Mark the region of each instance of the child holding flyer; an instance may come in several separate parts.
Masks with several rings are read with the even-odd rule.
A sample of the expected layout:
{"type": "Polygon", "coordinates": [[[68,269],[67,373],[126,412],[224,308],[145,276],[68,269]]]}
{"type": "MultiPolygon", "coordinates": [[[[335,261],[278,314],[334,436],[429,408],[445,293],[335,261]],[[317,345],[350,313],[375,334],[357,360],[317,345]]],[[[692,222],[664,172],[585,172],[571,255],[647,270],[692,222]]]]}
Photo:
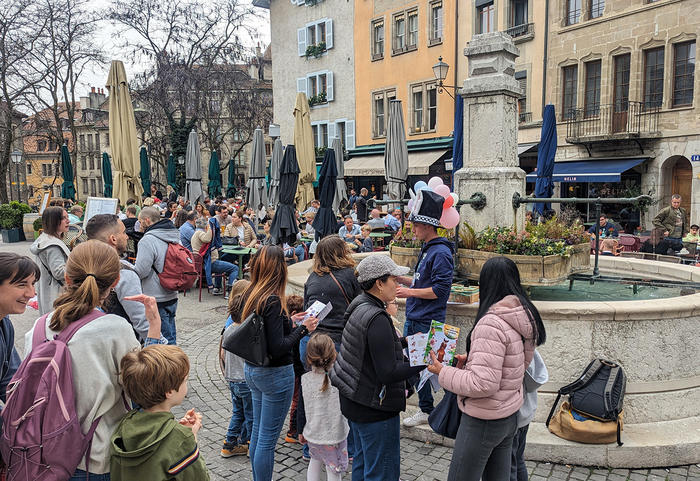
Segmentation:
{"type": "Polygon", "coordinates": [[[307,361],[312,370],[302,376],[298,412],[298,425],[300,441],[308,443],[311,458],[307,473],[307,481],[320,481],[322,465],[325,465],[328,481],[340,481],[342,473],[348,469],[347,437],[350,429],[346,419],[341,413],[338,389],[330,384],[329,373],[336,358],[335,345],[328,335],[320,333],[311,337],[306,350],[307,361]]]}

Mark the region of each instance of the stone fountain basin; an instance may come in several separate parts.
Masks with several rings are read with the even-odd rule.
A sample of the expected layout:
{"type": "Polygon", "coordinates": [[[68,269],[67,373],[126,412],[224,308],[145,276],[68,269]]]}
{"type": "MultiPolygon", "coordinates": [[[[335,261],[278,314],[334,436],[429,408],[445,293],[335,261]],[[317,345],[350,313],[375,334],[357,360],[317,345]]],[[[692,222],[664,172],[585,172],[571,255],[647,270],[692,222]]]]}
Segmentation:
{"type": "MultiPolygon", "coordinates": [[[[700,293],[676,298],[635,301],[601,302],[535,302],[547,328],[547,342],[539,348],[549,372],[549,382],[539,390],[537,415],[529,430],[525,459],[579,465],[618,468],[643,468],[673,466],[700,462],[700,293]],[[624,403],[625,421],[622,437],[624,446],[579,444],[561,439],[549,433],[544,423],[559,388],[575,379],[593,358],[603,358],[621,364],[627,373],[627,392],[624,403]]],[[[600,257],[600,267],[624,273],[645,274],[700,283],[700,268],[632,258],[600,257]]],[[[446,322],[461,327],[464,334],[460,336],[458,351],[464,352],[465,338],[476,314],[476,305],[448,305],[446,322]]],[[[310,271],[312,260],[290,266],[288,292],[303,295],[303,285],[310,271]]],[[[404,436],[450,445],[453,441],[442,439],[427,427],[402,429],[404,436]]],[[[399,302],[399,317],[403,320],[404,301],[399,302]]],[[[371,255],[385,254],[357,254],[358,259],[371,255]]],[[[576,283],[576,288],[586,288],[584,283],[576,283]]]]}

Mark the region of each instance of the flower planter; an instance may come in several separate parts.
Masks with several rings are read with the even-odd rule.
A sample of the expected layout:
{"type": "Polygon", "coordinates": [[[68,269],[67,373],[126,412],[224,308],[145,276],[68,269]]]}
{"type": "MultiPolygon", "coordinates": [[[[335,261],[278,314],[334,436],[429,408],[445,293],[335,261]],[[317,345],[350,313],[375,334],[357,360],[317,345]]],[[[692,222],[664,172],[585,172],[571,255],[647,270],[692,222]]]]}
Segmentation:
{"type": "MultiPolygon", "coordinates": [[[[567,257],[557,255],[541,256],[505,255],[516,263],[521,277],[521,282],[525,285],[552,285],[566,281],[569,275],[588,270],[590,266],[589,244],[580,244],[573,247],[571,255],[567,257]]],[[[501,256],[502,254],[474,250],[458,249],[458,271],[471,279],[478,279],[483,265],[491,258],[501,256]]]]}
{"type": "Polygon", "coordinates": [[[27,240],[25,238],[24,231],[20,228],[13,229],[8,229],[10,230],[3,229],[0,231],[2,238],[3,243],[14,243],[27,240]]]}
{"type": "Polygon", "coordinates": [[[419,254],[421,249],[420,248],[416,248],[398,247],[390,244],[389,250],[391,259],[398,265],[408,267],[412,270],[414,269],[417,263],[419,254]]]}

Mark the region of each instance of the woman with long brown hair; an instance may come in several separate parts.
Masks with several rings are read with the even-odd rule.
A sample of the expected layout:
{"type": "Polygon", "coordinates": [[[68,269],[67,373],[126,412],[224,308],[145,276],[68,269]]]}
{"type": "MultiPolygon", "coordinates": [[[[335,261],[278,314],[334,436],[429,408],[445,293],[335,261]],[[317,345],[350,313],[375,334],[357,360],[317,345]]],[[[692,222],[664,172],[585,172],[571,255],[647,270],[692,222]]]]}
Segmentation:
{"type": "Polygon", "coordinates": [[[287,269],[282,249],[276,246],[263,246],[251,259],[250,279],[251,283],[244,293],[245,302],[240,318],[244,320],[254,311],[263,318],[270,362],[268,367],[259,367],[246,362],[244,368],[246,381],[252,393],[253,405],[253,424],[250,442],[250,455],[254,481],[271,481],[274,465],[275,447],[292,401],[294,386],[294,378],[292,346],[315,329],[318,321],[314,316],[304,319],[305,313],[296,314],[290,318],[286,308],[285,293],[287,278],[287,269]],[[302,324],[295,328],[296,323],[302,324]]]}
{"type": "Polygon", "coordinates": [[[68,232],[70,223],[68,214],[63,207],[47,207],[42,215],[42,222],[43,232],[30,247],[30,252],[35,255],[36,262],[40,267],[41,277],[37,286],[37,292],[39,311],[41,315],[48,314],[53,308],[54,301],[58,296],[64,284],[64,277],[66,261],[71,252],[63,241],[64,234],[68,232]]]}
{"type": "MultiPolygon", "coordinates": [[[[96,240],[91,240],[80,244],[72,251],[65,266],[65,291],[55,300],[53,312],[39,318],[32,329],[25,336],[25,356],[32,350],[34,329],[43,329],[45,338],[51,339],[72,323],[91,319],[74,334],[67,344],[71,356],[77,413],[83,432],[87,432],[94,421],[101,416],[92,439],[89,466],[91,479],[108,481],[110,468],[110,436],[127,411],[124,401],[118,375],[121,358],[127,353],[140,347],[130,324],[122,317],[112,314],[104,314],[99,307],[118,282],[120,273],[120,262],[116,251],[107,244],[96,240]]],[[[124,298],[144,303],[149,326],[146,345],[160,342],[160,319],[155,299],[144,295],[124,298]]],[[[85,479],[86,462],[83,458],[72,479],[85,479]]]]}

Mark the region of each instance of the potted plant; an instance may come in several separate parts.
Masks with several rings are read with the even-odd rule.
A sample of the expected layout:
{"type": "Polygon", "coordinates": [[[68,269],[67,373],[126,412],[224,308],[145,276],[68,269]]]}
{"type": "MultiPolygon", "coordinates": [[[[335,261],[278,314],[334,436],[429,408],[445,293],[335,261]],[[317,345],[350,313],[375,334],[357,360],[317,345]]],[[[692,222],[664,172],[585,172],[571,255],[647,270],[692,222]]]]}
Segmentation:
{"type": "Polygon", "coordinates": [[[42,218],[40,217],[36,219],[35,219],[33,223],[34,237],[35,241],[43,231],[42,218]]]}
{"type": "Polygon", "coordinates": [[[23,229],[23,214],[31,212],[31,208],[25,204],[21,204],[15,200],[7,204],[0,205],[0,223],[2,239],[4,243],[18,242],[26,240],[23,229]]]}
{"type": "Polygon", "coordinates": [[[408,267],[412,269],[415,268],[423,242],[416,237],[410,226],[404,225],[403,229],[396,234],[390,243],[389,248],[390,256],[397,265],[408,267]]]}

